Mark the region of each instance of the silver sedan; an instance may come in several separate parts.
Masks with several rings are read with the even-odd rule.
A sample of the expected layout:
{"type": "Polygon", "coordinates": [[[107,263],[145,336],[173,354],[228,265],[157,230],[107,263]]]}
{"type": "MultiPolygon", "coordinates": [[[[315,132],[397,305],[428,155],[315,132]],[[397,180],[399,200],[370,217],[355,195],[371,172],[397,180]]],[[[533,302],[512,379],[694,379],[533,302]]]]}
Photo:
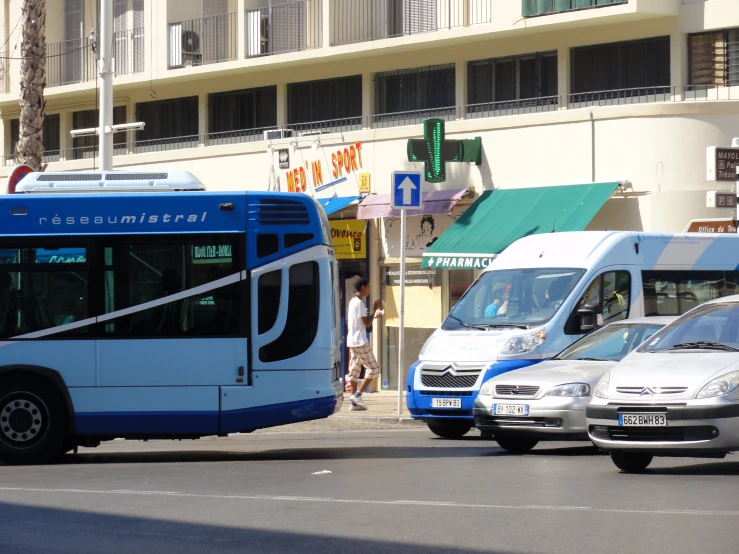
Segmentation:
{"type": "Polygon", "coordinates": [[[485,435],[492,435],[501,447],[511,452],[520,453],[530,451],[540,440],[589,440],[586,423],[586,408],[591,399],[591,390],[603,375],[630,352],[675,318],[671,317],[652,317],[626,320],[613,323],[582,338],[553,358],[539,364],[497,376],[484,383],[474,404],[475,426],[485,435]]]}

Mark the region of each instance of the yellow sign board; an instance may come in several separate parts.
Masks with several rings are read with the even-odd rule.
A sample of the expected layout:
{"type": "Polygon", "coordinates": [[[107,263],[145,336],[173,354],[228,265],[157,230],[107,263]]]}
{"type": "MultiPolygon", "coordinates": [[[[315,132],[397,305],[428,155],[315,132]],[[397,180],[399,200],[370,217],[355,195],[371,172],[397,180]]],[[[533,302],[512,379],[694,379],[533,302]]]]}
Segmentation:
{"type": "Polygon", "coordinates": [[[337,259],[362,259],[366,257],[366,220],[331,220],[330,223],[333,246],[336,254],[337,259]]]}
{"type": "Polygon", "coordinates": [[[368,194],[371,192],[370,183],[370,173],[360,173],[359,176],[359,186],[358,186],[360,194],[368,194]]]}

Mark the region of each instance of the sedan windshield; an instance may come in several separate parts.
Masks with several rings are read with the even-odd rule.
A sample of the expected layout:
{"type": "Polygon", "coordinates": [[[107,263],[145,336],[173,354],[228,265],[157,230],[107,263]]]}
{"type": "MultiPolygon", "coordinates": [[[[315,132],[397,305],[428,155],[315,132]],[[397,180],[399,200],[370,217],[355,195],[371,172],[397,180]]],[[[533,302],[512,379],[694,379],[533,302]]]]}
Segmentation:
{"type": "Polygon", "coordinates": [[[634,349],[647,340],[664,326],[662,324],[614,324],[592,333],[584,337],[557,355],[553,359],[564,360],[619,361],[634,349]]]}
{"type": "Polygon", "coordinates": [[[469,328],[519,327],[524,328],[542,324],[550,320],[568,297],[585,272],[583,269],[554,269],[518,269],[491,271],[484,273],[468,290],[452,310],[442,326],[446,330],[469,328]]]}
{"type": "Polygon", "coordinates": [[[639,349],[640,352],[675,351],[687,351],[696,350],[720,352],[739,352],[739,304],[729,303],[718,303],[705,305],[676,322],[656,335],[653,339],[639,349]]]}

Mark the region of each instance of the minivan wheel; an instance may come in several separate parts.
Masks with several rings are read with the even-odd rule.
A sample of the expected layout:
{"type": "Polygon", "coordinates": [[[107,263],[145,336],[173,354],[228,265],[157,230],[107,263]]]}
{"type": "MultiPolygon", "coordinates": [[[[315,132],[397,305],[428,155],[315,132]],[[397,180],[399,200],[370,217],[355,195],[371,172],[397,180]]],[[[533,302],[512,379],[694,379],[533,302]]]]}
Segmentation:
{"type": "Polygon", "coordinates": [[[55,461],[70,449],[68,420],[63,399],[57,390],[45,381],[36,378],[20,375],[15,375],[0,379],[0,461],[10,464],[31,464],[55,461]]]}
{"type": "Polygon", "coordinates": [[[539,441],[534,439],[507,437],[497,437],[495,440],[501,448],[511,453],[518,454],[523,454],[529,452],[537,445],[539,441]]]}
{"type": "Polygon", "coordinates": [[[631,452],[611,452],[611,458],[614,464],[620,469],[625,472],[642,472],[648,467],[653,459],[653,455],[647,453],[631,452]]]}
{"type": "Polygon", "coordinates": [[[449,439],[457,439],[462,437],[472,428],[472,424],[462,420],[443,420],[441,421],[427,421],[427,425],[434,434],[442,438],[449,439]]]}

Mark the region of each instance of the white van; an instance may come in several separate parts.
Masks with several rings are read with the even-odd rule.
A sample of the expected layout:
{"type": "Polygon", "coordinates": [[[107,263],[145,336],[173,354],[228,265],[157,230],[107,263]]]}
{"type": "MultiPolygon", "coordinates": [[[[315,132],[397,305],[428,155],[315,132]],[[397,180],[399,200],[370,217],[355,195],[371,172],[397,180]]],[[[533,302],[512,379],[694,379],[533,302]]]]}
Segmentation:
{"type": "Polygon", "coordinates": [[[497,375],[537,363],[554,355],[591,330],[609,323],[628,318],[662,315],[680,315],[706,301],[739,292],[739,235],[677,234],[654,234],[631,232],[595,232],[585,231],[532,235],[516,241],[491,262],[424,345],[417,360],[408,371],[406,402],[412,417],[426,421],[433,433],[446,438],[462,437],[473,425],[473,403],[483,382],[497,375]]]}

